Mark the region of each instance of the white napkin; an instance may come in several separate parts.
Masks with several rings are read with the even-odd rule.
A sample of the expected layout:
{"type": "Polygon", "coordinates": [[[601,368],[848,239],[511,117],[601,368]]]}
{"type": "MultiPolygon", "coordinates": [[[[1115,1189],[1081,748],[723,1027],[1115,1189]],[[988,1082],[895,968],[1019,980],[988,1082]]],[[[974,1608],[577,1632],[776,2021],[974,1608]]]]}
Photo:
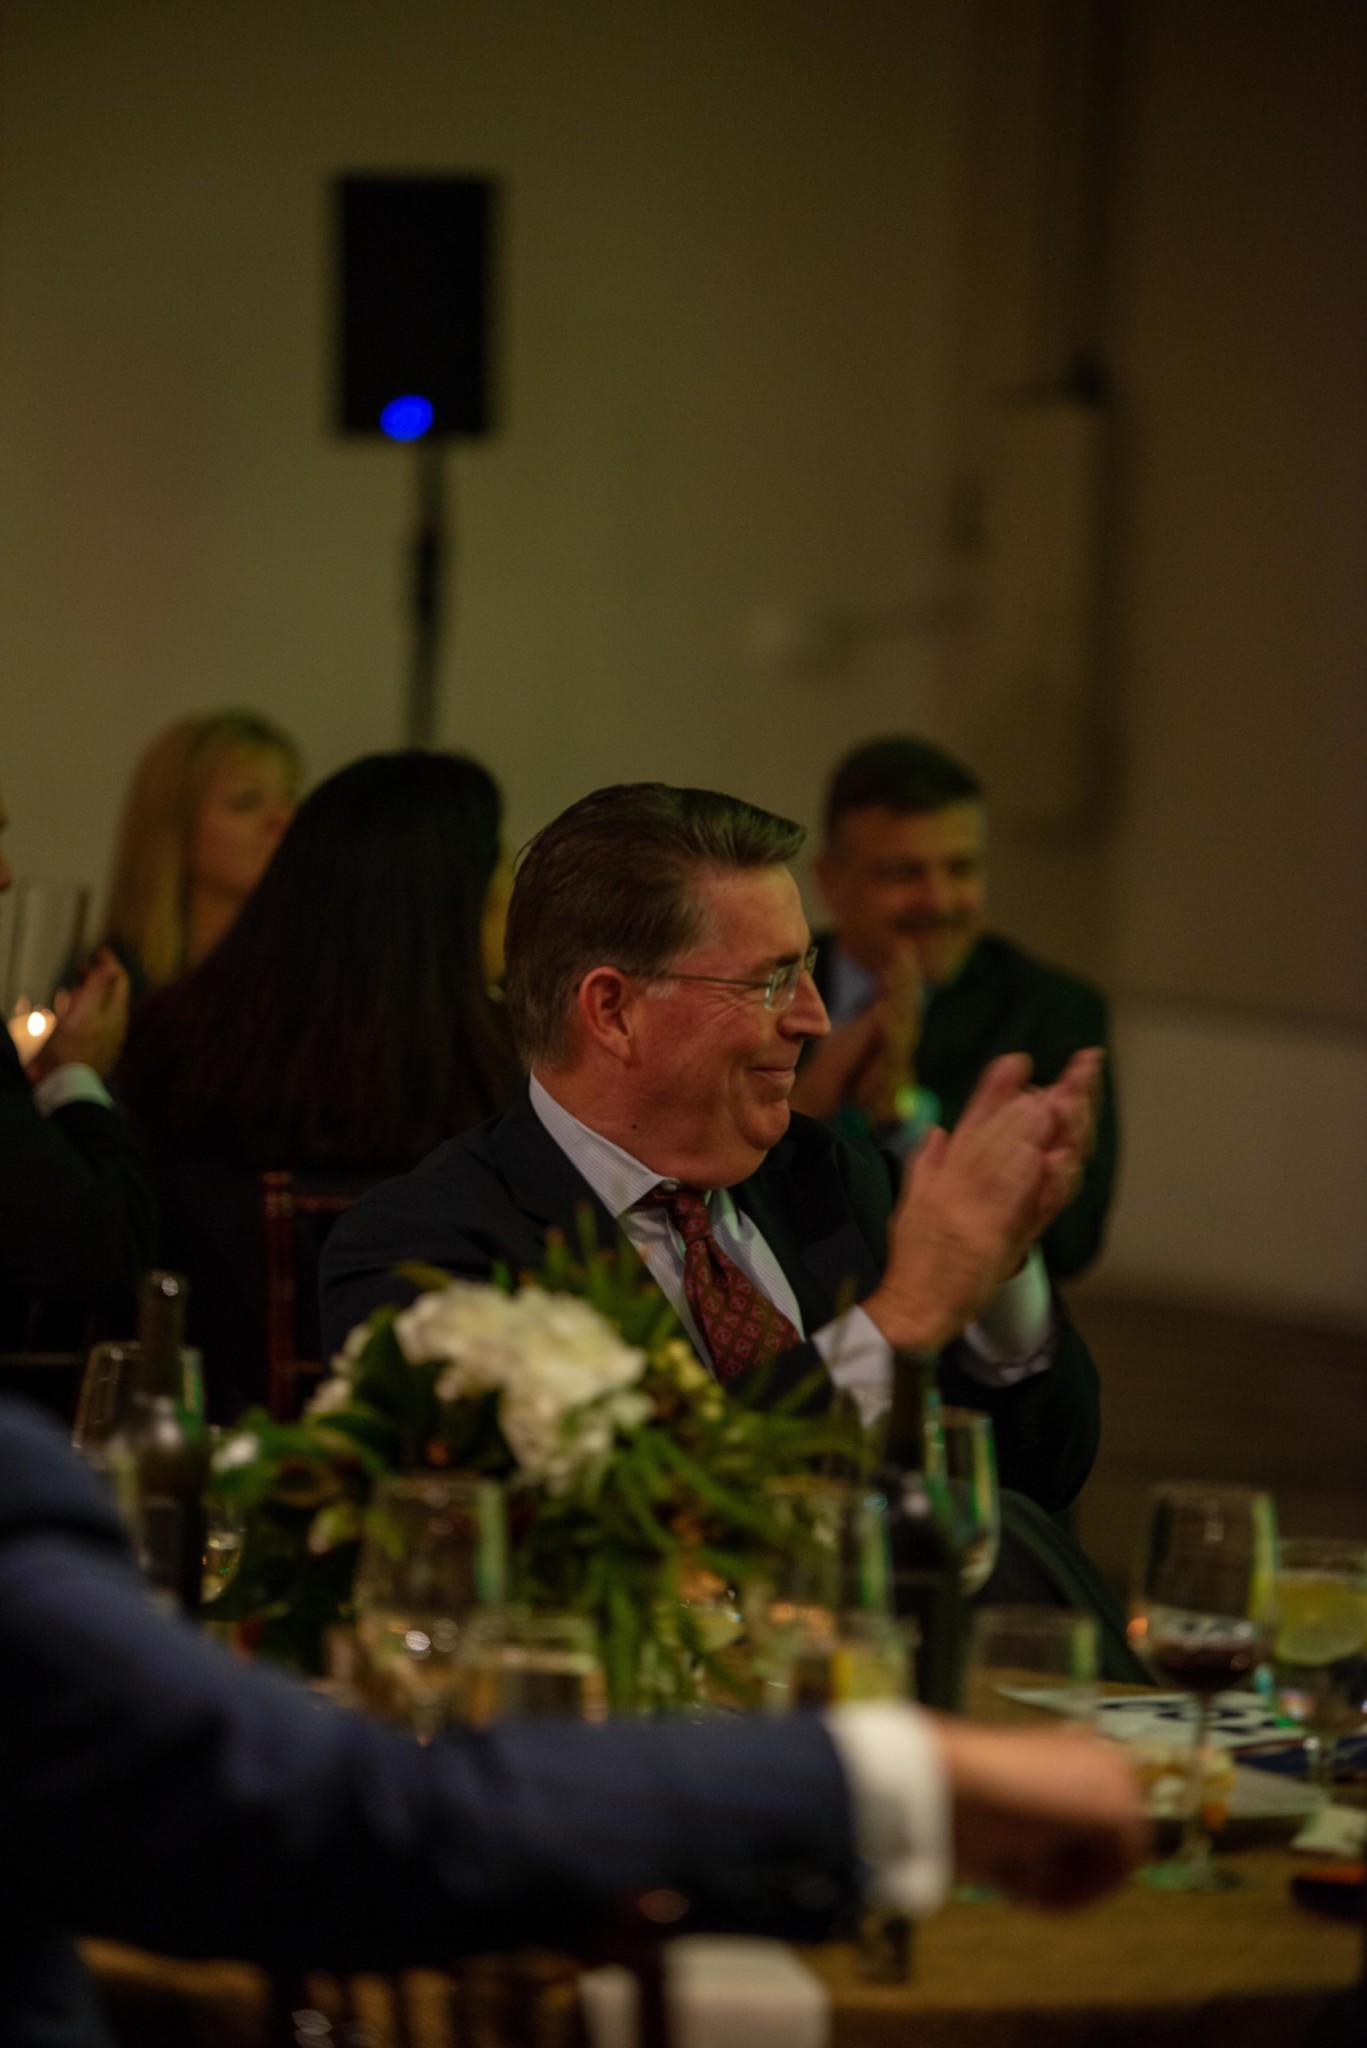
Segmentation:
{"type": "Polygon", "coordinates": [[[1336,1856],[1350,1860],[1359,1859],[1367,1848],[1367,1810],[1345,1807],[1326,1803],[1318,1806],[1311,1818],[1295,1837],[1290,1845],[1293,1850],[1336,1856]]]}
{"type": "MultiPolygon", "coordinates": [[[[742,1937],[695,1935],[675,1939],[665,1950],[666,1986],[674,2048],[827,2048],[830,2034],[829,1997],[825,1985],[782,1943],[742,1937]]],[[[638,1988],[632,1973],[620,1966],[607,1966],[584,1974],[579,1981],[591,2048],[637,2048],[638,1988]]]]}

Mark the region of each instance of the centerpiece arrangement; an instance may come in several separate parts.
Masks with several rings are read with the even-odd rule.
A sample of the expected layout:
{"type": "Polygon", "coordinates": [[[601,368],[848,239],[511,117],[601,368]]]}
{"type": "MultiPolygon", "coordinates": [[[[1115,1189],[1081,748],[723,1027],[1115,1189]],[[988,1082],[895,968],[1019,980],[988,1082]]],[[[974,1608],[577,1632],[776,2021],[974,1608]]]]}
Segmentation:
{"type": "Polygon", "coordinates": [[[319,1670],[325,1629],[352,1621],[353,1582],[373,1489],[389,1474],[428,1471],[481,1475],[505,1487],[509,1599],[525,1607],[577,1612],[593,1621],[613,1711],[695,1700],[700,1682],[743,1700],[746,1676],[728,1661],[714,1624],[717,1605],[770,1571],[793,1526],[776,1518],[773,1479],[857,1467],[864,1451],[858,1421],[844,1414],[804,1415],[804,1388],[761,1408],[762,1384],[729,1396],[700,1364],[668,1303],[625,1239],[613,1253],[599,1249],[586,1216],[577,1259],[562,1238],[552,1238],[542,1272],[516,1281],[506,1269],[477,1284],[422,1266],[402,1269],[420,1292],[409,1308],[382,1308],[352,1333],[302,1419],[287,1425],[251,1410],[217,1452],[214,1480],[220,1500],[244,1531],[240,1564],[210,1613],[250,1627],[260,1650],[310,1672],[319,1670]]]}

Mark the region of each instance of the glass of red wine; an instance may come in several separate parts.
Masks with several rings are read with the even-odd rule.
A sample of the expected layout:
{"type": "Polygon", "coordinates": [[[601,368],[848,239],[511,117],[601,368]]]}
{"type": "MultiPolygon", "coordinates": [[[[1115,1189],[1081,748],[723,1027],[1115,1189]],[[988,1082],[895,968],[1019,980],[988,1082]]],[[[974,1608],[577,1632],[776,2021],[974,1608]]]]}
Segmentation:
{"type": "Polygon", "coordinates": [[[1238,1881],[1214,1859],[1205,1819],[1205,1761],[1212,1705],[1218,1692],[1249,1686],[1259,1665],[1271,1655],[1276,1613],[1276,1522],[1271,1495],[1245,1486],[1191,1482],[1164,1484],[1151,1492],[1136,1569],[1129,1630],[1131,1644],[1159,1679],[1194,1694],[1196,1710],[1183,1835],[1175,1858],[1151,1867],[1144,1880],[1165,1889],[1218,1890],[1238,1881]]]}

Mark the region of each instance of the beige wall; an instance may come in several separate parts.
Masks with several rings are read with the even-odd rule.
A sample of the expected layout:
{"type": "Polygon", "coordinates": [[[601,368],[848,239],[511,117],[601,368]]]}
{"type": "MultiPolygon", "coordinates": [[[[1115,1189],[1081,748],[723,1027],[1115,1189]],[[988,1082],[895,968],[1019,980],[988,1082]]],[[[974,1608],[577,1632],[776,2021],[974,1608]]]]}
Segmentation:
{"type": "Polygon", "coordinates": [[[955,744],[972,732],[983,584],[992,567],[970,517],[1004,394],[1059,380],[1073,345],[1097,350],[1114,383],[1096,816],[1051,842],[999,834],[995,895],[1008,930],[1106,982],[1119,997],[1134,1168],[1123,1187],[1110,1270],[1121,1281],[1274,1296],[1367,1318],[1367,1261],[1339,1225],[1361,1199],[1362,1093],[1325,1094],[1317,1046],[1367,1061],[1364,394],[1367,11],[1348,0],[1146,0],[1090,11],[1077,0],[701,0],[655,8],[618,0],[232,0],[217,9],[170,0],[11,0],[0,11],[0,754],[19,866],[101,874],[120,783],[146,735],[180,710],[240,700],[269,708],[300,733],[315,773],[398,738],[403,647],[399,547],[410,516],[409,468],[398,450],[342,445],[327,434],[326,178],[340,169],[423,166],[490,170],[507,181],[506,430],[457,458],[462,594],[442,735],[483,755],[508,785],[515,840],[595,780],[651,774],[718,782],[811,818],[825,764],[857,737],[919,724],[955,744]],[[1246,1159],[1240,1202],[1169,1200],[1161,1139],[1204,1060],[1230,1084],[1203,1090],[1196,1182],[1276,1106],[1278,1141],[1246,1159]],[[1114,81],[1103,135],[1067,125],[1072,55],[1088,17],[1114,26],[1097,77],[1114,81]],[[1093,164],[1096,204],[1068,195],[1068,164],[1093,164]],[[790,657],[834,622],[828,661],[790,657]]]}
{"type": "Polygon", "coordinates": [[[340,168],[438,166],[492,171],[507,183],[506,431],[458,456],[461,612],[442,735],[485,756],[508,785],[515,838],[598,780],[654,774],[719,783],[803,812],[848,729],[914,719],[935,652],[904,643],[884,650],[844,692],[788,680],[753,651],[756,618],[827,603],[904,606],[923,582],[943,471],[950,18],[943,0],[831,8],[819,0],[718,0],[647,10],[632,0],[466,0],[451,4],[235,0],[223,7],[55,0],[5,10],[0,341],[0,612],[5,762],[21,862],[101,868],[118,784],[143,737],[178,709],[240,699],[268,706],[300,732],[315,772],[398,738],[403,651],[398,549],[410,515],[410,467],[399,450],[341,445],[326,432],[325,180],[340,168]]]}

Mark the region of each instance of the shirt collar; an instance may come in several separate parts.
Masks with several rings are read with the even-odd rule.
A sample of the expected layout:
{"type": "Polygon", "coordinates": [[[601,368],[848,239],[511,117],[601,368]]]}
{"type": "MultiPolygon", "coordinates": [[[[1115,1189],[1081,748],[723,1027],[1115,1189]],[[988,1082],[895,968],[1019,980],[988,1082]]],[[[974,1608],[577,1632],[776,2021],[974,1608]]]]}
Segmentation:
{"type": "Polygon", "coordinates": [[[587,1126],[559,1103],[533,1074],[528,1085],[531,1104],[539,1120],[615,1219],[633,1208],[662,1181],[659,1174],[600,1133],[587,1126]]]}
{"type": "MultiPolygon", "coordinates": [[[[656,1186],[675,1187],[680,1183],[667,1179],[573,1115],[532,1075],[529,1081],[530,1104],[541,1123],[615,1219],[638,1207],[656,1186]]],[[[732,1219],[738,1211],[728,1189],[707,1191],[706,1198],[714,1221],[732,1219]]]]}

